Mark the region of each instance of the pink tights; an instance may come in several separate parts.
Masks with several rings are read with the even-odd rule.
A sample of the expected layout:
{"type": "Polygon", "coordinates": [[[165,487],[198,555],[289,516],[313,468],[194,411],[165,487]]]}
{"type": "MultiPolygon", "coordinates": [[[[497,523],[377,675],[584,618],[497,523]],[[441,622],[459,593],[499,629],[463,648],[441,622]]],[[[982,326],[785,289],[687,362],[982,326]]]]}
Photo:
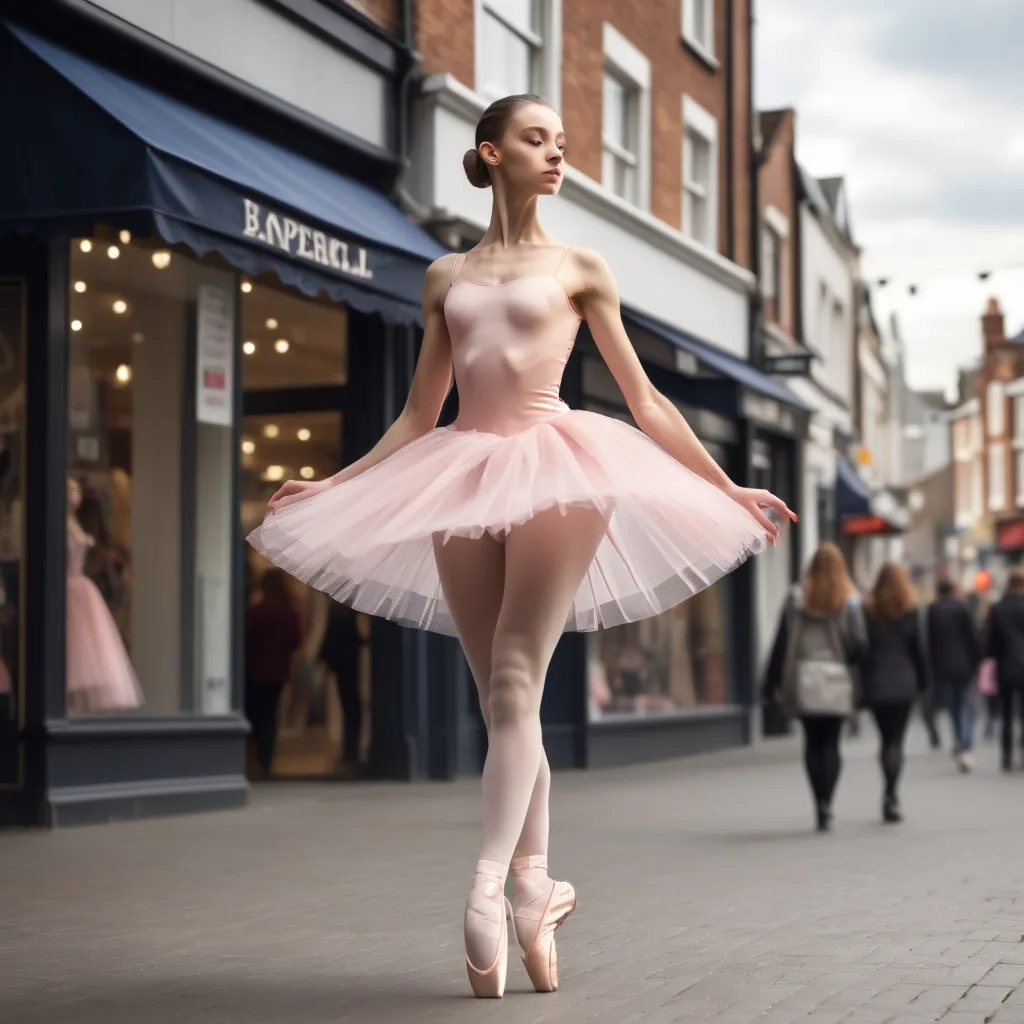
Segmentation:
{"type": "MultiPolygon", "coordinates": [[[[437,536],[434,547],[442,587],[478,690],[488,737],[488,749],[483,772],[483,836],[479,859],[487,864],[486,901],[476,900],[476,914],[490,915],[490,902],[500,914],[494,877],[504,877],[512,857],[548,854],[550,771],[541,741],[540,705],[547,668],[575,596],[607,528],[603,516],[591,507],[569,507],[564,514],[554,507],[509,530],[502,544],[487,534],[477,539],[453,537],[443,544],[437,536]]],[[[474,963],[485,966],[492,961],[501,918],[494,927],[481,929],[478,948],[470,953],[474,963]]]]}

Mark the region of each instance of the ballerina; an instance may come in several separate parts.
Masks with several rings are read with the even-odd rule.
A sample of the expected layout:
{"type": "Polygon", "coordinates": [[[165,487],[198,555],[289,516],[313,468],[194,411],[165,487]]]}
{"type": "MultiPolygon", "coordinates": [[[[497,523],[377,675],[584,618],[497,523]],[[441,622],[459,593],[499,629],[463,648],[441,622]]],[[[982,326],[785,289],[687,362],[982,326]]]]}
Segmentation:
{"type": "Polygon", "coordinates": [[[483,837],[464,919],[467,973],[475,996],[498,997],[504,993],[510,916],[529,976],[538,991],[554,991],[559,983],[554,932],[576,905],[575,888],[548,875],[550,769],[542,746],[540,707],[547,666],[563,630],[591,630],[657,615],[709,585],[780,536],[767,508],[782,521],[797,517],[770,492],[736,486],[709,455],[675,406],[652,386],[622,326],[616,282],[597,252],[556,242],[541,228],[537,198],[557,194],[563,177],[565,133],[557,112],[537,96],[519,95],[496,101],[482,116],[463,165],[472,185],[493,188],[492,217],[485,236],[469,253],[442,257],[427,270],[423,298],[424,340],[408,398],[400,415],[369,453],[325,481],[286,481],[272,497],[264,523],[248,538],[271,562],[360,611],[459,637],[478,690],[489,743],[483,773],[483,837]],[[570,409],[559,397],[560,378],[584,318],[640,429],[603,415],[570,409]],[[450,427],[435,427],[454,374],[459,396],[459,415],[450,427]],[[504,898],[506,875],[512,870],[513,899],[504,898]]]}

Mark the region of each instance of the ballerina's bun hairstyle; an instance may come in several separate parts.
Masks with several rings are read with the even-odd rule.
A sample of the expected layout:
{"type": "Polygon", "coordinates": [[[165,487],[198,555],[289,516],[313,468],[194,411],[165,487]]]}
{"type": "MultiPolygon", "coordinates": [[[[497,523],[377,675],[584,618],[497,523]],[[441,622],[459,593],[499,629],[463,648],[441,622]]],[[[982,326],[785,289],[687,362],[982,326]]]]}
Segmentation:
{"type": "Polygon", "coordinates": [[[470,183],[476,188],[487,188],[492,184],[490,170],[479,151],[479,147],[485,142],[497,144],[503,136],[511,116],[521,106],[532,104],[550,105],[542,98],[533,94],[515,94],[496,100],[485,111],[477,124],[475,136],[475,148],[467,150],[463,158],[463,164],[466,175],[470,183]]]}

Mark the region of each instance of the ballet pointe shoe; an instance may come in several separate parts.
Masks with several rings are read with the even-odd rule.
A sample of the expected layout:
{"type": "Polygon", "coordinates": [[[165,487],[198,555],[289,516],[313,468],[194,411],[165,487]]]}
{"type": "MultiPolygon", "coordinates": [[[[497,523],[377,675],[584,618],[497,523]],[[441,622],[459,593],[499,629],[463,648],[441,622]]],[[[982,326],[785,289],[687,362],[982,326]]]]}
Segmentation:
{"type": "Polygon", "coordinates": [[[466,952],[465,956],[468,979],[474,996],[478,998],[502,998],[506,984],[508,951],[508,920],[512,912],[511,904],[504,896],[504,865],[482,860],[477,865],[473,884],[467,904],[464,924],[466,952]],[[490,965],[483,969],[472,962],[471,951],[474,947],[487,946],[493,941],[495,929],[497,933],[496,949],[490,965]]]}
{"type": "Polygon", "coordinates": [[[558,987],[557,953],[554,933],[575,908],[577,900],[576,891],[570,883],[550,880],[547,876],[547,859],[543,856],[528,856],[512,859],[511,866],[513,877],[517,879],[517,891],[511,904],[517,939],[523,951],[523,962],[530,980],[537,992],[555,992],[558,987]],[[527,871],[544,871],[544,880],[537,885],[530,885],[527,880],[527,871]]]}

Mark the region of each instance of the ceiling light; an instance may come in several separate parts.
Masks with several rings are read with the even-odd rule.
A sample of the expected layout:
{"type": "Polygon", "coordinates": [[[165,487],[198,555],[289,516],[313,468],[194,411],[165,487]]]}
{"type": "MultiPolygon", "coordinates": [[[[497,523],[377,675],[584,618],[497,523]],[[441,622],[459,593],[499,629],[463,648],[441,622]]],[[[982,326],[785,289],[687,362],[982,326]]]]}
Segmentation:
{"type": "Polygon", "coordinates": [[[117,299],[112,305],[113,312],[118,315],[122,315],[126,313],[128,309],[127,303],[121,299],[117,299]]]}
{"type": "Polygon", "coordinates": [[[276,482],[282,480],[284,476],[284,468],[279,465],[270,465],[266,468],[265,477],[267,480],[276,482]]]}
{"type": "Polygon", "coordinates": [[[82,330],[83,325],[81,320],[76,319],[72,320],[70,326],[72,331],[77,332],[82,330]]]}
{"type": "Polygon", "coordinates": [[[132,370],[130,366],[126,364],[120,364],[115,371],[115,377],[119,383],[125,384],[131,381],[132,377],[132,370]]]}
{"type": "Polygon", "coordinates": [[[76,281],[73,286],[75,292],[81,294],[86,292],[87,288],[86,282],[82,281],[76,281]]]}
{"type": "Polygon", "coordinates": [[[151,256],[151,260],[155,268],[161,270],[167,268],[171,261],[171,252],[164,250],[153,251],[151,256]]]}
{"type": "Polygon", "coordinates": [[[93,247],[91,240],[87,239],[82,239],[79,244],[80,251],[84,253],[90,253],[93,247]]]}
{"type": "Polygon", "coordinates": [[[278,326],[278,321],[273,318],[268,318],[265,323],[266,328],[269,330],[275,330],[278,326]]]}
{"type": "Polygon", "coordinates": [[[112,245],[108,247],[107,252],[108,257],[113,260],[117,259],[120,255],[120,250],[116,245],[112,245]]]}
{"type": "Polygon", "coordinates": [[[253,355],[256,351],[257,346],[254,341],[248,340],[243,343],[242,349],[245,355],[253,355]]]}
{"type": "Polygon", "coordinates": [[[119,234],[119,238],[122,244],[126,245],[130,244],[132,236],[128,230],[121,230],[119,234]]]}
{"type": "Polygon", "coordinates": [[[275,351],[281,354],[288,353],[290,346],[289,340],[281,338],[276,340],[274,344],[275,351]]]}
{"type": "Polygon", "coordinates": [[[300,470],[300,476],[304,479],[308,480],[313,478],[315,475],[315,469],[311,466],[303,466],[300,470]]]}
{"type": "Polygon", "coordinates": [[[256,450],[256,444],[251,440],[244,440],[241,445],[242,452],[247,455],[253,455],[256,450]]]}
{"type": "Polygon", "coordinates": [[[297,432],[297,436],[299,440],[304,442],[310,440],[311,436],[311,431],[307,428],[300,428],[297,432]]]}
{"type": "Polygon", "coordinates": [[[263,426],[263,435],[268,438],[275,438],[279,435],[280,431],[279,427],[275,424],[269,423],[263,426]]]}
{"type": "Polygon", "coordinates": [[[240,288],[243,293],[248,294],[252,292],[253,287],[250,281],[242,281],[240,288]]]}
{"type": "Polygon", "coordinates": [[[132,335],[132,341],[137,344],[142,343],[145,339],[145,335],[141,332],[134,332],[132,335]]]}

